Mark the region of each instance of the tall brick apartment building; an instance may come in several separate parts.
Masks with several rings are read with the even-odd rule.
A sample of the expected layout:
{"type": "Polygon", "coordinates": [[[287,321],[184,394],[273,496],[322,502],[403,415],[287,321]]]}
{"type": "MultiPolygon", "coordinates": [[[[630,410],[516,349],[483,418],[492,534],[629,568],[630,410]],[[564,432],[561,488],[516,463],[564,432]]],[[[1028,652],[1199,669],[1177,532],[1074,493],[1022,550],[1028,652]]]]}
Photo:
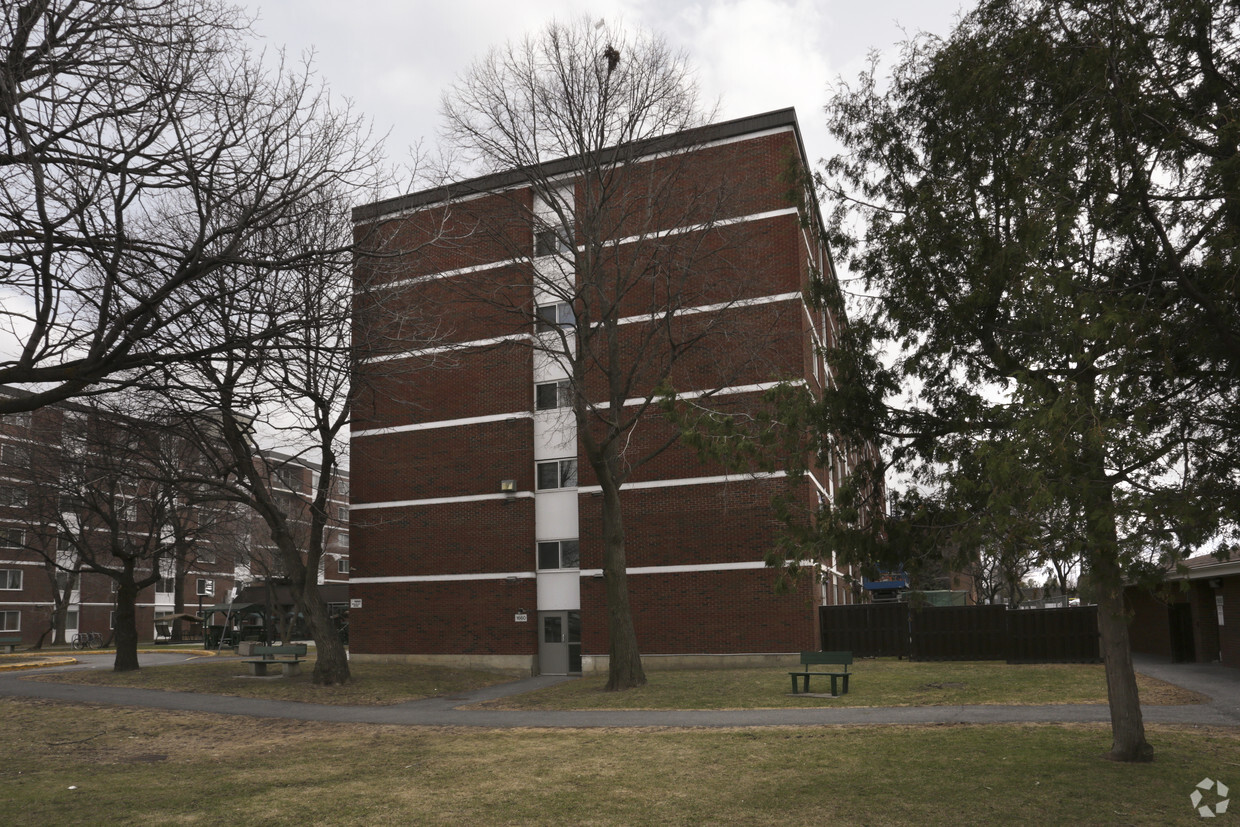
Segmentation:
{"type": "MultiPolygon", "coordinates": [[[[604,670],[609,647],[602,567],[601,489],[583,452],[579,427],[595,427],[571,411],[571,392],[603,399],[612,387],[603,369],[581,355],[591,334],[590,297],[580,287],[585,246],[580,208],[587,196],[581,162],[569,159],[538,168],[562,186],[559,206],[533,193],[526,170],[499,173],[358,208],[353,215],[359,236],[373,238],[385,257],[358,264],[359,320],[394,337],[382,357],[360,356],[353,408],[351,532],[353,539],[351,655],[522,668],[549,674],[604,670]],[[442,313],[436,341],[400,341],[402,326],[375,310],[376,302],[442,313]]],[[[819,648],[818,606],[857,599],[834,559],[805,562],[821,576],[802,578],[791,593],[776,594],[773,571],[763,564],[777,533],[770,500],[788,485],[783,473],[733,474],[674,440],[676,431],[650,397],[660,378],[690,404],[744,414],[779,380],[800,380],[811,392],[829,380],[820,350],[830,347],[839,321],[805,303],[811,278],[835,278],[828,253],[788,193],[807,161],[793,109],[708,126],[627,148],[628,201],[609,207],[625,214],[619,231],[605,247],[616,259],[661,258],[689,270],[621,298],[624,336],[609,365],[642,369],[664,357],[635,345],[654,331],[665,349],[693,340],[694,348],[623,403],[645,412],[625,438],[621,461],[635,464],[619,493],[625,517],[628,584],[638,643],[648,668],[692,656],[706,662],[819,648]],[[726,185],[730,194],[682,211],[674,201],[710,191],[707,179],[726,185]],[[679,165],[677,183],[656,199],[648,190],[672,163],[679,165]]],[[[856,454],[843,453],[797,494],[808,506],[830,496],[856,454]]]]}

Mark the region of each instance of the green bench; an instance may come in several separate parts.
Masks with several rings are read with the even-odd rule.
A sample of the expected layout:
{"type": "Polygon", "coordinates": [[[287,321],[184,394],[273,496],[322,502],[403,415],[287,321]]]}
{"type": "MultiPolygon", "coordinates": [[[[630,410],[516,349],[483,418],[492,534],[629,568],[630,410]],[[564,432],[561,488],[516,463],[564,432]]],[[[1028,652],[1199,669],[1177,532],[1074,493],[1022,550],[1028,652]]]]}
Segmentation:
{"type": "Polygon", "coordinates": [[[21,644],[22,640],[20,636],[6,636],[4,637],[0,637],[0,650],[6,653],[14,653],[16,646],[21,644]]]}
{"type": "Polygon", "coordinates": [[[804,651],[799,654],[803,671],[790,672],[793,694],[798,694],[798,678],[802,681],[801,692],[809,693],[810,676],[831,677],[831,695],[848,694],[850,673],[849,666],[854,662],[851,651],[816,652],[804,651]],[[826,671],[810,671],[810,666],[833,665],[842,667],[842,669],[826,671]],[[837,692],[837,683],[842,677],[842,692],[837,692]]]}
{"type": "Polygon", "coordinates": [[[241,661],[249,667],[252,675],[260,677],[267,675],[267,671],[271,666],[280,665],[286,678],[299,674],[302,660],[307,653],[307,644],[293,644],[286,645],[254,646],[252,654],[261,656],[241,661]]]}

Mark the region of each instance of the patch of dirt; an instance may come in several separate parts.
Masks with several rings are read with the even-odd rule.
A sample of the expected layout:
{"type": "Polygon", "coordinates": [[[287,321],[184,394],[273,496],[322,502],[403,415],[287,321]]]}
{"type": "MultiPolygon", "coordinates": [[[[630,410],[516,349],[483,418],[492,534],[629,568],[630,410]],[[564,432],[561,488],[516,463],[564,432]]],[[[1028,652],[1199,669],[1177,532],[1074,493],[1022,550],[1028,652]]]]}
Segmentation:
{"type": "Polygon", "coordinates": [[[968,684],[960,682],[943,682],[941,683],[930,683],[922,684],[916,688],[920,691],[925,691],[949,689],[965,689],[968,684]]]}
{"type": "Polygon", "coordinates": [[[1139,674],[1137,675],[1139,699],[1143,705],[1181,705],[1204,704],[1211,702],[1210,697],[1158,679],[1139,674]]]}

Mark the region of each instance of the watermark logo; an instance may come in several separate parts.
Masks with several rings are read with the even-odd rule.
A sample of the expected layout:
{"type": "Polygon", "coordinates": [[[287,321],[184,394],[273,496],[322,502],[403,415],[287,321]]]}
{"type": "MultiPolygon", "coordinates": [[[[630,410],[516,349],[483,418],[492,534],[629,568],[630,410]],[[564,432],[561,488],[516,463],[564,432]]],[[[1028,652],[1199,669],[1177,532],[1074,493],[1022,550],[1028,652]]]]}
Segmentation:
{"type": "Polygon", "coordinates": [[[1212,780],[1207,777],[1197,784],[1190,797],[1192,805],[1202,818],[1212,818],[1226,813],[1229,804],[1228,793],[1228,787],[1221,781],[1212,780]],[[1216,803],[1212,806],[1204,804],[1205,794],[1209,792],[1213,790],[1217,799],[1216,803]]]}

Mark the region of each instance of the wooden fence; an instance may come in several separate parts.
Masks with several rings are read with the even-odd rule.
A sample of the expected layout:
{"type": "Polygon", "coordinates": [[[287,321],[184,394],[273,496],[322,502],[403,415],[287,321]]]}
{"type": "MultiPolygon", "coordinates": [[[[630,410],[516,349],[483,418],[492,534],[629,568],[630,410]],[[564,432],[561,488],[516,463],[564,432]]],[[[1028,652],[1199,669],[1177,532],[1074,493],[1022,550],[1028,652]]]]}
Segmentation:
{"type": "Polygon", "coordinates": [[[1006,660],[1012,663],[1058,662],[1095,662],[1100,660],[1095,606],[1010,611],[1004,606],[933,607],[912,608],[901,602],[821,607],[821,644],[824,651],[849,650],[857,657],[884,656],[908,657],[914,660],[1006,660]]]}

